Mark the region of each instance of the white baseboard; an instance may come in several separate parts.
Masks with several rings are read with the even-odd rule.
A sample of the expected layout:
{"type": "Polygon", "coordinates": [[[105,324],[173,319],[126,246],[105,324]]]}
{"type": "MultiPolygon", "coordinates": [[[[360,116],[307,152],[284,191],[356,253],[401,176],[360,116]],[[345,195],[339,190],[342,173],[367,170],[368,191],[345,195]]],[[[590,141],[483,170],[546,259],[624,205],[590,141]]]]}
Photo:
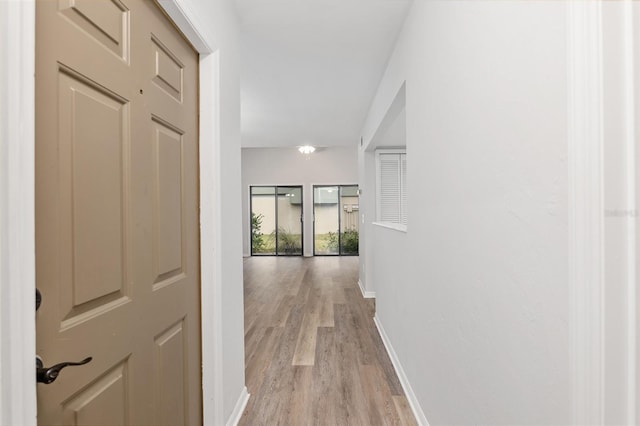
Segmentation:
{"type": "Polygon", "coordinates": [[[242,391],[235,406],[233,411],[230,416],[226,424],[228,426],[237,426],[242,416],[250,397],[247,389],[245,385],[242,391]]]}
{"type": "Polygon", "coordinates": [[[363,298],[375,298],[376,296],[375,292],[371,291],[365,291],[363,284],[360,279],[359,281],[358,279],[358,285],[361,291],[363,298]]]}
{"type": "Polygon", "coordinates": [[[376,314],[374,317],[374,323],[375,323],[384,345],[391,360],[395,370],[406,396],[417,422],[421,426],[429,426],[429,424],[405,373],[387,335],[376,314]]]}

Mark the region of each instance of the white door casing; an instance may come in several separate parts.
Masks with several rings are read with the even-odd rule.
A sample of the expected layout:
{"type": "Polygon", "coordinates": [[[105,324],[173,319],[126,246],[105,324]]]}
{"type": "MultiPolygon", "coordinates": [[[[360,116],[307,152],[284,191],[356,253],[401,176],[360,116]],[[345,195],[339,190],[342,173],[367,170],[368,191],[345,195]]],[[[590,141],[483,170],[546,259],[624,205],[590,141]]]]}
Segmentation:
{"type": "Polygon", "coordinates": [[[567,33],[569,116],[568,160],[569,170],[569,268],[571,338],[572,416],[573,424],[583,425],[606,424],[637,424],[637,387],[637,272],[637,173],[636,130],[638,90],[640,79],[638,60],[634,52],[640,46],[637,27],[638,9],[631,0],[609,2],[591,0],[582,2],[567,1],[567,33]]]}
{"type": "Polygon", "coordinates": [[[635,375],[637,357],[635,341],[636,337],[636,237],[637,219],[636,154],[637,87],[640,82],[637,71],[638,29],[638,6],[627,0],[616,2],[602,2],[602,13],[603,133],[604,139],[603,156],[604,248],[604,365],[603,411],[605,424],[637,424],[635,395],[637,386],[635,375]]]}
{"type": "Polygon", "coordinates": [[[35,126],[34,115],[35,29],[35,0],[0,2],[0,60],[3,65],[0,71],[0,192],[0,381],[0,424],[13,424],[34,425],[36,421],[36,390],[34,377],[35,331],[34,301],[35,291],[34,186],[34,144],[35,126]]]}

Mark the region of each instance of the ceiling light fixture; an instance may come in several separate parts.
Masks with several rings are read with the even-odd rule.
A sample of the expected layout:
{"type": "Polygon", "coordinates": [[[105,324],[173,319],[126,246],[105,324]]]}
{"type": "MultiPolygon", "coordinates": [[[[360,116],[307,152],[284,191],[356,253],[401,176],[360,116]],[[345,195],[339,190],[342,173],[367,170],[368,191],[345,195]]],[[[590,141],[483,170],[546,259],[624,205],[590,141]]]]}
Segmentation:
{"type": "Polygon", "coordinates": [[[307,155],[312,153],[315,151],[315,147],[308,145],[303,145],[305,146],[300,146],[298,149],[300,153],[305,154],[307,155]]]}

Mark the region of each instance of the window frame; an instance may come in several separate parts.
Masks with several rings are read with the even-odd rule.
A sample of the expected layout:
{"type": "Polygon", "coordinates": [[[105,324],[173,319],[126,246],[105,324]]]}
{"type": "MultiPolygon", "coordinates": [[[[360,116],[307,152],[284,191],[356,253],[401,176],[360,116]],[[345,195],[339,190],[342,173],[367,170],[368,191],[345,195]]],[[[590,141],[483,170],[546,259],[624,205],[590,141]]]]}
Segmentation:
{"type": "Polygon", "coordinates": [[[406,152],[406,148],[393,148],[377,149],[375,152],[376,176],[376,219],[373,223],[376,225],[392,229],[406,232],[407,228],[407,199],[406,152]],[[397,192],[398,198],[397,202],[398,222],[382,220],[382,216],[381,191],[382,187],[381,158],[383,155],[397,155],[398,167],[398,188],[397,192]]]}

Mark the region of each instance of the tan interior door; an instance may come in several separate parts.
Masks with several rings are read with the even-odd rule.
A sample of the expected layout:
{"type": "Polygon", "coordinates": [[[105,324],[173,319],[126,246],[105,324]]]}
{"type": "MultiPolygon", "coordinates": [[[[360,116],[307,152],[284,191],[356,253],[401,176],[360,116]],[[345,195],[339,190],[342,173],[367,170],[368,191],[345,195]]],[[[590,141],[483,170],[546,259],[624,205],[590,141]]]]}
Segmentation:
{"type": "Polygon", "coordinates": [[[201,425],[200,292],[198,214],[197,55],[154,3],[148,0],[39,0],[36,5],[37,23],[36,46],[36,238],[37,285],[42,294],[42,304],[37,314],[37,350],[47,367],[60,362],[94,357],[88,365],[65,368],[53,384],[38,384],[38,424],[133,425],[201,425]]]}

